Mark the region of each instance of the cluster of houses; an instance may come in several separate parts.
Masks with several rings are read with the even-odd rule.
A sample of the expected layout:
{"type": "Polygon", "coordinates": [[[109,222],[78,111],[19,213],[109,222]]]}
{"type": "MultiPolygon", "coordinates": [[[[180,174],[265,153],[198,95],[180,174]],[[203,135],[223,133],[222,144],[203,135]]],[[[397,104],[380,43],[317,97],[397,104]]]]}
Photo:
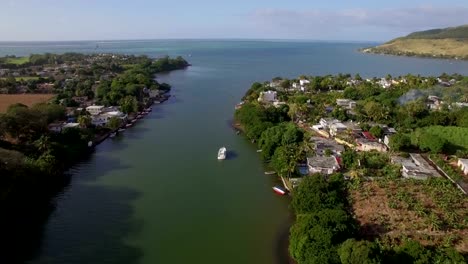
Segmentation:
{"type": "MultiPolygon", "coordinates": [[[[124,123],[127,121],[128,115],[122,112],[115,106],[108,107],[97,105],[93,105],[85,108],[86,112],[90,114],[91,120],[91,124],[96,127],[106,127],[111,118],[118,118],[124,123]]],[[[76,118],[71,117],[65,122],[55,122],[48,125],[49,131],[57,133],[63,132],[62,131],[67,128],[75,128],[80,126],[80,124],[76,122],[76,118]]],[[[82,108],[77,108],[76,111],[82,111],[82,108]]]]}

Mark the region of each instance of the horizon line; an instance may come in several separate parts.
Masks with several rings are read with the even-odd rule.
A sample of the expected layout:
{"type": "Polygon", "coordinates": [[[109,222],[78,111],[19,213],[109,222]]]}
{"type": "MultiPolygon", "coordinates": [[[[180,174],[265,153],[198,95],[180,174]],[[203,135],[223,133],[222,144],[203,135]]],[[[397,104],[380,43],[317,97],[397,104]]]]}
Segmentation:
{"type": "Polygon", "coordinates": [[[58,42],[56,43],[65,42],[105,42],[138,42],[161,41],[278,41],[311,42],[332,42],[355,43],[382,43],[386,41],[382,40],[351,40],[317,39],[295,38],[140,38],[142,39],[136,38],[134,39],[131,38],[127,39],[81,39],[59,40],[0,40],[0,43],[37,43],[58,42]]]}

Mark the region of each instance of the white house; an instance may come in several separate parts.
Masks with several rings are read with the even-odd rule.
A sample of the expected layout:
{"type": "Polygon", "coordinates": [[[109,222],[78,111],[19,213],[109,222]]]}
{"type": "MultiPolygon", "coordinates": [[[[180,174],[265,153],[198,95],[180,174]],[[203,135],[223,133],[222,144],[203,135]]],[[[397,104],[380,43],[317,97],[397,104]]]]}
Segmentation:
{"type": "Polygon", "coordinates": [[[277,93],[278,92],[269,90],[270,91],[260,92],[260,95],[258,99],[259,102],[269,103],[277,101],[277,93]]]}
{"type": "Polygon", "coordinates": [[[310,81],[305,79],[301,79],[299,82],[301,87],[303,87],[307,85],[308,84],[310,84],[310,81]]]}
{"type": "Polygon", "coordinates": [[[104,107],[105,106],[101,106],[94,105],[86,107],[86,111],[90,113],[92,115],[96,115],[100,114],[104,107]]]}
{"type": "Polygon", "coordinates": [[[458,161],[458,165],[461,169],[465,175],[468,175],[468,159],[459,159],[458,161]]]}
{"type": "Polygon", "coordinates": [[[127,117],[127,115],[119,111],[110,111],[112,112],[108,112],[101,114],[92,116],[92,121],[91,123],[95,126],[99,127],[106,126],[109,121],[112,117],[116,117],[122,120],[125,120],[127,117]]]}

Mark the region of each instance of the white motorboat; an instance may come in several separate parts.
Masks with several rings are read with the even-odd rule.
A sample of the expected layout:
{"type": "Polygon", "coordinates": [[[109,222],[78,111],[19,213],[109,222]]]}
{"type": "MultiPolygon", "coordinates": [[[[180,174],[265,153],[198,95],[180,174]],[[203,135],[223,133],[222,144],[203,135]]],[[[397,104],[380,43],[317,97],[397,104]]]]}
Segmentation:
{"type": "Polygon", "coordinates": [[[226,159],[226,155],[227,149],[224,147],[223,147],[219,149],[218,154],[218,160],[222,160],[226,159]]]}

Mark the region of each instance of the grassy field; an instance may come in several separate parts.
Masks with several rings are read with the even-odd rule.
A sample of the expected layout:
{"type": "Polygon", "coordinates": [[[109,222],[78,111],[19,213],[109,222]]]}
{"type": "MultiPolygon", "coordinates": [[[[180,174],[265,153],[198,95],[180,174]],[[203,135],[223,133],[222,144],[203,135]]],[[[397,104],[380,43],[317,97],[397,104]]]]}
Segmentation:
{"type": "MultiPolygon", "coordinates": [[[[23,81],[33,80],[37,80],[41,77],[31,76],[25,76],[21,77],[15,77],[15,80],[18,81],[22,80],[23,81]]],[[[7,79],[5,78],[0,78],[1,79],[7,79]]]]}
{"type": "Polygon", "coordinates": [[[463,149],[467,150],[468,148],[468,128],[461,127],[447,126],[446,127],[442,126],[432,126],[428,127],[420,128],[424,131],[433,135],[436,135],[447,140],[449,143],[463,149]]]}
{"type": "Polygon", "coordinates": [[[8,58],[6,59],[6,63],[19,65],[24,64],[28,62],[29,62],[29,57],[17,57],[15,58],[8,58]]]}
{"type": "Polygon", "coordinates": [[[457,250],[464,253],[468,252],[468,204],[468,198],[452,185],[447,179],[433,179],[429,181],[400,180],[381,180],[361,183],[359,187],[351,191],[351,196],[354,213],[361,227],[360,232],[364,237],[373,238],[378,237],[383,241],[392,244],[401,242],[405,238],[411,238],[420,242],[424,245],[433,246],[450,245],[455,246],[457,250]]]}
{"type": "Polygon", "coordinates": [[[1,95],[0,96],[0,113],[4,113],[10,105],[17,103],[20,103],[29,106],[31,106],[35,104],[49,101],[49,100],[55,96],[56,95],[50,94],[3,94],[1,95]]]}
{"type": "Polygon", "coordinates": [[[398,55],[410,55],[432,57],[463,58],[468,60],[468,40],[444,39],[397,39],[395,40],[384,44],[367,50],[367,51],[375,53],[380,53],[398,55]]]}

